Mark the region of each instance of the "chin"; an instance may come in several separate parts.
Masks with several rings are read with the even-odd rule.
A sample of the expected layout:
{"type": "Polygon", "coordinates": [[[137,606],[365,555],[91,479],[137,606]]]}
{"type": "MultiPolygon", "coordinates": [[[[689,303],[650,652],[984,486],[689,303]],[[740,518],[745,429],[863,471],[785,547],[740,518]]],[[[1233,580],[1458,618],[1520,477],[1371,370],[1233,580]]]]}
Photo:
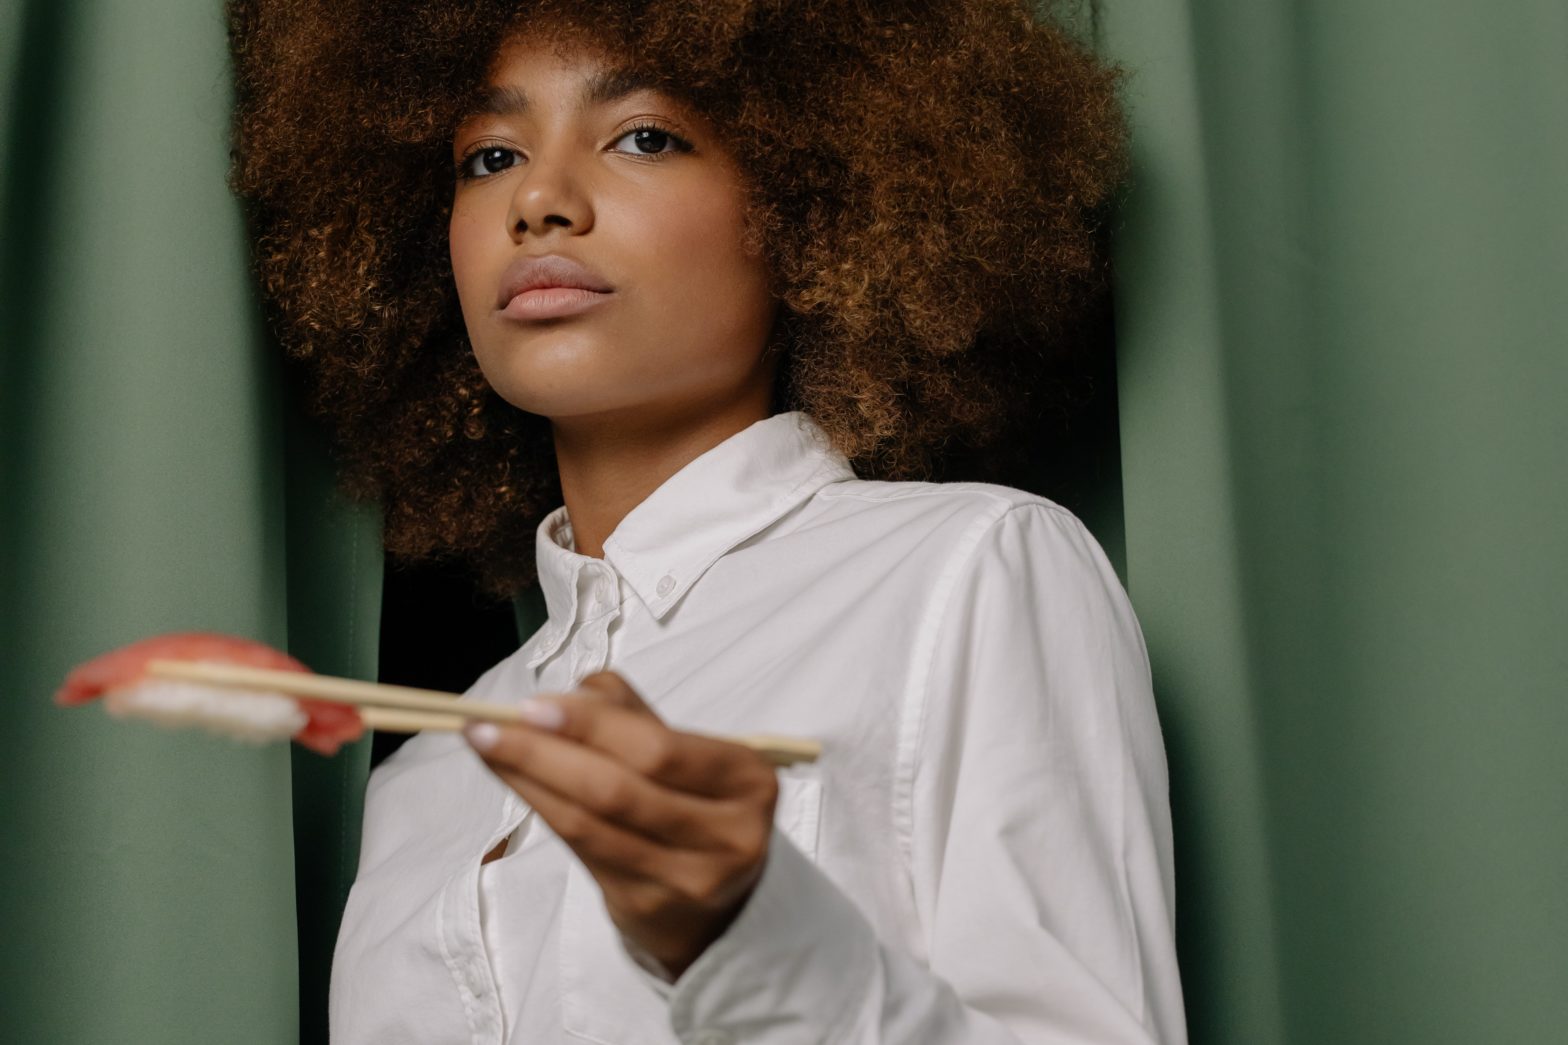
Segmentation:
{"type": "Polygon", "coordinates": [[[487,382],[503,400],[519,410],[550,418],[557,418],[610,413],[633,407],[645,401],[646,396],[639,397],[634,389],[611,389],[605,381],[596,382],[579,367],[566,372],[541,373],[534,369],[524,374],[514,371],[496,375],[486,371],[487,382]]]}
{"type": "Polygon", "coordinates": [[[605,381],[596,377],[606,370],[603,347],[580,338],[559,339],[540,333],[533,338],[515,337],[500,345],[475,346],[475,357],[487,382],[504,400],[520,409],[549,416],[557,409],[572,412],[597,409],[596,404],[605,399],[605,381]]]}

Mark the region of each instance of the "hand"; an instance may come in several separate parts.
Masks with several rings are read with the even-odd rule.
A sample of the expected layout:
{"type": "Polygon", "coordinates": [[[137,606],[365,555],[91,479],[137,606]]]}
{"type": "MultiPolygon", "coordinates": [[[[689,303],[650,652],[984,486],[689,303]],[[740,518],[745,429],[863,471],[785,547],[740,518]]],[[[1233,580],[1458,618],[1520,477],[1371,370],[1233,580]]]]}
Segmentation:
{"type": "Polygon", "coordinates": [[[585,865],[602,889],[609,915],[620,931],[679,976],[730,925],[759,881],[767,855],[779,783],[771,765],[749,747],[669,729],[618,674],[600,671],[581,680],[576,696],[525,701],[524,708],[538,713],[531,725],[471,724],[464,733],[490,769],[536,810],[585,865]]]}

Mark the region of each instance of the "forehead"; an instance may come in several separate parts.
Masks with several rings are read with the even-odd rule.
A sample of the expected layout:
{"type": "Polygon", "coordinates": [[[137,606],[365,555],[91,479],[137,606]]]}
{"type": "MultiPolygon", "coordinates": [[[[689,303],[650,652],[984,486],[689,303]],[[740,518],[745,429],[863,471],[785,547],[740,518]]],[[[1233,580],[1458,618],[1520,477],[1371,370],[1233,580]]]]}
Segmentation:
{"type": "Polygon", "coordinates": [[[664,100],[679,103],[680,99],[645,66],[625,59],[610,42],[583,28],[549,23],[546,27],[531,23],[515,27],[505,36],[488,63],[485,80],[474,85],[458,108],[456,127],[486,117],[513,117],[527,114],[547,94],[557,94],[579,115],[597,106],[609,104],[640,91],[660,92],[664,100]]]}
{"type": "MultiPolygon", "coordinates": [[[[576,109],[580,112],[596,106],[608,104],[640,91],[658,89],[651,76],[591,59],[580,63],[565,63],[563,67],[571,71],[576,109]]],[[[525,71],[540,62],[540,52],[519,55],[499,65],[487,83],[482,86],[462,117],[463,121],[485,116],[510,117],[526,114],[536,102],[520,79],[519,72],[525,71]]]]}

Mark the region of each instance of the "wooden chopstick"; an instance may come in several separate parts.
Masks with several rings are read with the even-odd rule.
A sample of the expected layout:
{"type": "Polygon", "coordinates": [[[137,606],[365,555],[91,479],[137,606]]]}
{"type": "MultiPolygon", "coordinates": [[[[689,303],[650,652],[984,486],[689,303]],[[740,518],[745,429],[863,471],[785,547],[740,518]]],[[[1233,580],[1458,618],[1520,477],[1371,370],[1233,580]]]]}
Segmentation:
{"type": "MultiPolygon", "coordinates": [[[[523,721],[516,707],[475,701],[457,701],[458,694],[291,671],[284,671],[227,664],[154,658],[146,664],[146,675],[243,690],[264,690],[355,705],[367,709],[361,713],[367,727],[389,731],[458,730],[469,718],[509,723],[523,721]]],[[[734,736],[712,735],[714,739],[740,744],[754,750],[774,765],[785,766],[801,762],[814,762],[820,755],[821,743],[810,739],[761,734],[734,736]]]]}
{"type": "Polygon", "coordinates": [[[370,706],[360,706],[360,717],[367,728],[383,732],[413,733],[426,730],[443,731],[456,731],[461,729],[467,720],[461,715],[370,706]]]}

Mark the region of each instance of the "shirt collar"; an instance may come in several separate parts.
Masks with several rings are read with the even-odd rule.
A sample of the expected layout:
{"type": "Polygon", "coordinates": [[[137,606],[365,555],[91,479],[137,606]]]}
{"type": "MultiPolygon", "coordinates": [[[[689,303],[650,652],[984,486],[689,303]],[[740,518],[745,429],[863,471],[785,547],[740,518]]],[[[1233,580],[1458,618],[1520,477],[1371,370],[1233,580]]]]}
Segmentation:
{"type": "Polygon", "coordinates": [[[662,619],[713,563],[735,546],[767,527],[828,483],[856,478],[850,463],[808,413],[790,410],[758,421],[688,462],[627,514],[604,543],[604,561],[576,552],[564,504],[543,518],[536,532],[537,567],[549,617],[536,663],[557,649],[576,618],[579,575],[583,569],[603,569],[606,562],[628,582],[656,619],[662,619]]]}

